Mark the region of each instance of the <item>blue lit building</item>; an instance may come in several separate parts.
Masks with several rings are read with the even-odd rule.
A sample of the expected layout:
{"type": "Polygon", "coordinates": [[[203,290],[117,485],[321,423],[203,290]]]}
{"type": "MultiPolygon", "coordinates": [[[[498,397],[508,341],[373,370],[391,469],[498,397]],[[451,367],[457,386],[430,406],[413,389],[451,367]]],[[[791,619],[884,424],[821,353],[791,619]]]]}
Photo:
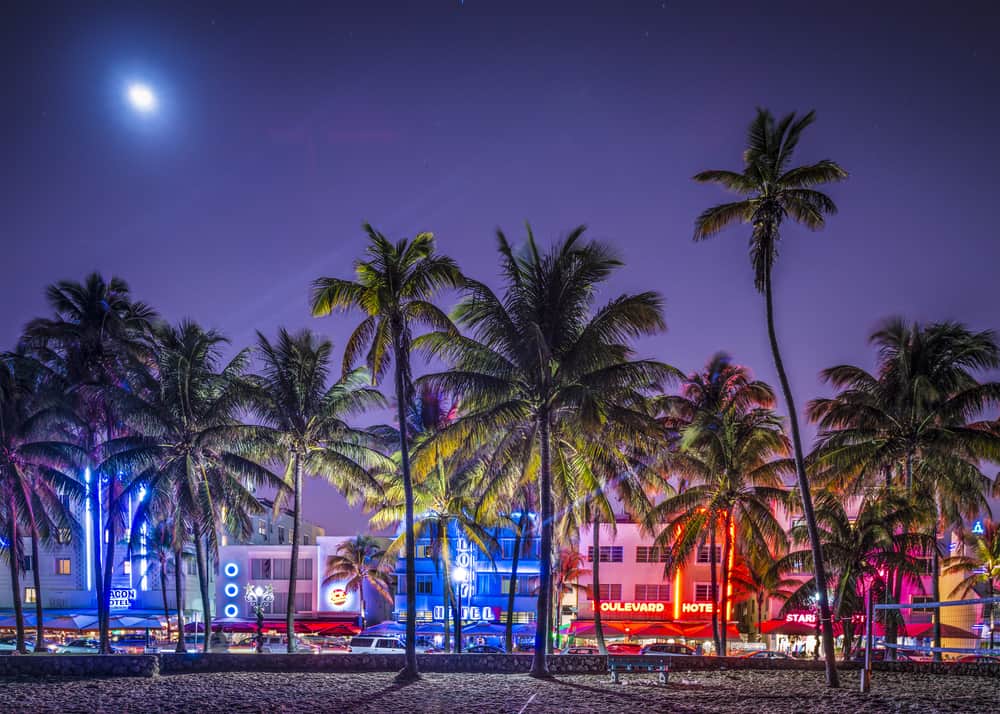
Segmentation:
{"type": "MultiPolygon", "coordinates": [[[[514,624],[533,623],[536,619],[537,591],[539,575],[539,541],[536,537],[528,544],[522,544],[516,581],[512,583],[511,576],[516,534],[511,530],[500,528],[491,532],[498,545],[491,557],[482,551],[455,528],[449,535],[451,550],[452,587],[460,604],[463,623],[483,622],[506,623],[509,587],[515,587],[514,624]]],[[[426,533],[416,541],[416,585],[415,602],[417,623],[444,623],[446,587],[441,561],[433,557],[432,543],[426,533]]],[[[399,557],[396,568],[397,582],[394,616],[397,621],[405,621],[409,595],[406,591],[406,557],[399,557]]],[[[451,623],[455,614],[453,609],[448,616],[451,623]]]]}

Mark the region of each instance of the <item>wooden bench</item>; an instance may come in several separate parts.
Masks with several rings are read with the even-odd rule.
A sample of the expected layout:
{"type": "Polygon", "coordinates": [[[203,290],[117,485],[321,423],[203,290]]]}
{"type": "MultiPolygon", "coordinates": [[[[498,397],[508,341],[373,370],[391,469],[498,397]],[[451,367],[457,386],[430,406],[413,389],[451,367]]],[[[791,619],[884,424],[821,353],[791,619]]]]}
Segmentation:
{"type": "Polygon", "coordinates": [[[653,655],[608,655],[607,660],[608,669],[610,673],[612,682],[618,683],[620,673],[631,672],[657,672],[660,684],[667,684],[670,666],[670,657],[653,655]]]}

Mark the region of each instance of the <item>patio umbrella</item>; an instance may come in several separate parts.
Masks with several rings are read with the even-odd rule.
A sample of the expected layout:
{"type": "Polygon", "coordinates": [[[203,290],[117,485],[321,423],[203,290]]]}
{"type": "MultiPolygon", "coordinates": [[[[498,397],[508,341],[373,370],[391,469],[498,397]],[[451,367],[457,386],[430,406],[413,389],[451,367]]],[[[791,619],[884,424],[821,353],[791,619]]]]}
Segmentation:
{"type": "Polygon", "coordinates": [[[69,615],[62,615],[44,619],[43,623],[46,628],[50,629],[73,630],[77,631],[97,629],[97,615],[74,614],[69,615]]]}
{"type": "MultiPolygon", "coordinates": [[[[11,615],[0,618],[0,628],[12,628],[16,627],[16,620],[15,616],[11,615]]],[[[36,615],[24,613],[23,618],[23,623],[25,627],[35,627],[37,622],[36,615]]]]}
{"type": "Polygon", "coordinates": [[[162,621],[158,618],[127,615],[116,615],[109,618],[109,629],[113,630],[124,629],[161,629],[163,625],[162,621]]]}
{"type": "Polygon", "coordinates": [[[387,621],[373,626],[366,629],[363,634],[372,634],[376,635],[387,634],[396,634],[405,633],[406,629],[405,624],[392,621],[387,621]]]}
{"type": "MultiPolygon", "coordinates": [[[[711,623],[703,623],[684,628],[684,637],[692,639],[711,639],[713,635],[712,627],[711,623]]],[[[739,632],[735,625],[728,624],[726,630],[727,638],[739,638],[739,632]]],[[[815,628],[813,628],[811,633],[815,634],[815,628]]]]}
{"type": "Polygon", "coordinates": [[[422,623],[417,625],[416,632],[423,635],[440,635],[444,634],[444,627],[442,622],[432,622],[430,623],[422,623]]]}
{"type": "Polygon", "coordinates": [[[677,625],[672,623],[658,622],[642,623],[641,629],[633,630],[633,634],[637,632],[642,637],[678,637],[685,636],[685,631],[677,625]]]}
{"type": "Polygon", "coordinates": [[[479,622],[466,626],[462,627],[462,636],[491,635],[501,635],[505,633],[505,627],[501,625],[485,622],[479,622]]]}

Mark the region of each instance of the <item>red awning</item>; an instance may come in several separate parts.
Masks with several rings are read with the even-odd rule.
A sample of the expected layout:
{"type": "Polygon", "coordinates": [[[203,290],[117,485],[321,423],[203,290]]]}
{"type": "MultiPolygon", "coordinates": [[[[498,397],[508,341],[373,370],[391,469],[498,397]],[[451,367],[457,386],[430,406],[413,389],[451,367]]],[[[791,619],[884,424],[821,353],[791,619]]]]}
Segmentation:
{"type": "MultiPolygon", "coordinates": [[[[612,636],[661,637],[685,637],[684,631],[677,623],[665,622],[602,620],[602,627],[605,634],[612,636]]],[[[595,628],[593,620],[576,620],[568,627],[567,634],[583,637],[591,637],[595,635],[595,628]]]]}
{"type": "MultiPolygon", "coordinates": [[[[917,638],[929,638],[934,636],[934,627],[932,622],[925,623],[908,623],[900,627],[899,632],[901,636],[917,638]]],[[[942,638],[973,639],[978,639],[975,634],[956,626],[942,623],[941,628],[942,638]]]]}
{"type": "MultiPolygon", "coordinates": [[[[689,625],[684,628],[684,637],[694,639],[711,639],[713,635],[712,623],[708,622],[689,625]]],[[[735,624],[729,623],[726,629],[726,634],[727,638],[738,638],[740,634],[735,624]]]]}
{"type": "Polygon", "coordinates": [[[773,619],[762,623],[761,629],[764,634],[778,634],[794,636],[808,636],[817,634],[817,627],[813,624],[798,622],[789,622],[783,619],[773,619]]]}

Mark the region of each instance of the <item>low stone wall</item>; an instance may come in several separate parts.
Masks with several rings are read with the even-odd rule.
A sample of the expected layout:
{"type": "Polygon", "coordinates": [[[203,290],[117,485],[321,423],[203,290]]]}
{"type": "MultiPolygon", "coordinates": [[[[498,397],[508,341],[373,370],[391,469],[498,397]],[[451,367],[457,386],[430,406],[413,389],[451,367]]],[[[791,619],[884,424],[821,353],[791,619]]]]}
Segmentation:
{"type": "Polygon", "coordinates": [[[873,671],[957,675],[968,675],[1000,678],[1000,663],[986,663],[936,662],[872,662],[873,671]]]}
{"type": "Polygon", "coordinates": [[[158,674],[160,661],[157,655],[63,655],[32,654],[0,657],[0,677],[40,677],[44,676],[63,677],[152,677],[158,674]]]}

